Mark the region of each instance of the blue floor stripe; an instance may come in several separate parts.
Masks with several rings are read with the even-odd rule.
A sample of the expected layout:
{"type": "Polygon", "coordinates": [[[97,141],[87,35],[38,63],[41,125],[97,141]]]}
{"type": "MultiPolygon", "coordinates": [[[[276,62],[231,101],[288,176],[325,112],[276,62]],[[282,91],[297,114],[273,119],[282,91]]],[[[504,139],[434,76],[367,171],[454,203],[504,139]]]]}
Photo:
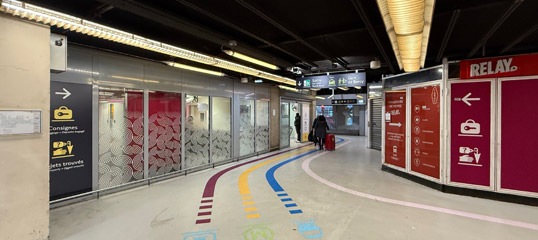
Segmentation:
{"type": "Polygon", "coordinates": [[[290,212],[289,210],[290,214],[294,214],[303,213],[302,210],[290,210],[290,212]]]}
{"type": "Polygon", "coordinates": [[[276,180],[274,176],[275,171],[282,166],[288,163],[301,158],[310,154],[317,152],[319,150],[313,150],[300,155],[282,162],[274,166],[266,172],[266,178],[270,185],[273,189],[276,192],[280,192],[284,191],[282,187],[280,185],[276,180]]]}
{"type": "Polygon", "coordinates": [[[297,207],[297,204],[293,203],[289,204],[285,204],[285,207],[289,208],[290,207],[297,207]]]}
{"type": "MultiPolygon", "coordinates": [[[[275,178],[275,171],[279,168],[286,164],[296,160],[313,153],[318,152],[318,150],[313,150],[297,156],[282,162],[276,165],[269,169],[266,173],[266,179],[274,191],[275,192],[276,192],[278,197],[284,197],[289,195],[286,193],[277,193],[280,192],[284,192],[284,190],[275,178]]],[[[289,210],[290,214],[296,214],[303,213],[302,210],[289,210]]],[[[290,204],[285,204],[285,207],[288,208],[293,207],[297,207],[297,203],[288,203],[290,204]]],[[[284,202],[288,202],[293,200],[290,198],[282,198],[281,201],[284,202]]],[[[340,138],[338,138],[338,140],[335,144],[335,145],[344,141],[344,139],[340,138]]]]}

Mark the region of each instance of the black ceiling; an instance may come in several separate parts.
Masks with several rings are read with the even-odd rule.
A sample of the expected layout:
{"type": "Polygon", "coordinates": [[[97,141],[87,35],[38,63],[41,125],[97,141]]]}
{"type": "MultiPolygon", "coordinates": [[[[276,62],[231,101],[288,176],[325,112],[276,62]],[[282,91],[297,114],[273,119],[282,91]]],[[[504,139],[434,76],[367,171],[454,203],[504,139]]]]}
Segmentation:
{"type": "MultiPolygon", "coordinates": [[[[127,31],[156,40],[230,60],[221,50],[231,39],[238,42],[237,51],[275,64],[284,69],[273,73],[294,77],[291,72],[285,71],[286,67],[300,66],[314,73],[318,72],[363,69],[367,69],[371,60],[376,57],[382,61],[381,70],[367,70],[370,81],[378,79],[382,73],[400,73],[375,0],[338,0],[334,1],[308,0],[285,1],[281,0],[132,0],[125,1],[111,0],[79,0],[75,1],[49,0],[31,0],[29,2],[127,31]],[[332,66],[333,62],[339,62],[337,69],[332,66]]],[[[426,67],[440,64],[440,58],[460,59],[534,52],[538,50],[538,0],[437,0],[432,25],[426,63],[426,67]]],[[[66,33],[72,42],[90,45],[164,61],[165,56],[70,33],[66,33]]],[[[249,65],[236,59],[231,60],[249,65]]]]}

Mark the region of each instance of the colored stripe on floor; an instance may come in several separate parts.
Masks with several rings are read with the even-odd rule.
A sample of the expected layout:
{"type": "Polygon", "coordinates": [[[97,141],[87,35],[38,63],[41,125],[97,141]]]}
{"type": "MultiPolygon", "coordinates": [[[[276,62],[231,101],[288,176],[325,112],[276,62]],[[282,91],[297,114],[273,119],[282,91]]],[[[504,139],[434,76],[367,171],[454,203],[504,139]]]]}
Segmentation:
{"type": "MultiPolygon", "coordinates": [[[[226,173],[234,169],[238,168],[242,166],[273,157],[289,152],[303,148],[307,147],[311,144],[305,144],[305,145],[298,147],[282,151],[269,155],[232,166],[222,170],[212,176],[206,183],[202,197],[201,203],[209,203],[214,201],[208,198],[213,198],[215,190],[216,184],[220,178],[222,176],[226,173]]],[[[211,219],[206,219],[202,220],[197,220],[196,223],[197,224],[209,223],[211,219]]]]}
{"type": "MultiPolygon", "coordinates": [[[[244,200],[245,199],[253,200],[251,196],[246,196],[250,194],[250,189],[248,183],[248,177],[250,173],[259,168],[266,165],[279,160],[285,158],[304,152],[309,150],[314,147],[310,147],[308,148],[302,149],[294,151],[291,153],[268,160],[265,161],[257,164],[246,170],[239,176],[238,182],[239,192],[242,197],[240,197],[244,200]]],[[[248,202],[243,202],[243,205],[254,205],[254,201],[250,201],[248,202]]],[[[247,218],[255,218],[251,216],[254,214],[247,214],[247,218]]],[[[259,214],[256,215],[259,217],[259,214]]],[[[249,206],[252,207],[254,206],[249,206]]]]}
{"type": "MultiPolygon", "coordinates": [[[[278,193],[280,192],[284,192],[284,189],[282,187],[275,178],[275,174],[276,170],[285,165],[291,162],[301,158],[308,155],[318,152],[318,150],[314,150],[310,151],[295,157],[282,162],[276,165],[269,169],[266,173],[266,178],[269,184],[279,197],[284,196],[288,196],[288,194],[286,193],[278,193]]],[[[295,214],[302,213],[302,210],[298,209],[294,210],[289,210],[290,214],[295,214]]],[[[285,203],[287,202],[291,202],[293,200],[290,198],[284,198],[280,200],[285,203]]],[[[294,206],[287,204],[283,205],[287,208],[292,207],[297,207],[297,204],[293,203],[294,206]]],[[[344,139],[340,138],[339,139],[335,144],[340,143],[344,141],[344,139]]]]}
{"type": "Polygon", "coordinates": [[[319,176],[310,169],[310,165],[311,161],[327,153],[322,153],[322,154],[310,157],[303,162],[302,167],[305,172],[311,177],[320,182],[334,189],[354,195],[359,197],[381,202],[420,209],[468,218],[512,226],[534,230],[538,230],[538,225],[530,223],[523,222],[507,219],[478,214],[474,213],[456,210],[439,207],[416,203],[393,199],[378,196],[353,190],[329,181],[319,176]]]}

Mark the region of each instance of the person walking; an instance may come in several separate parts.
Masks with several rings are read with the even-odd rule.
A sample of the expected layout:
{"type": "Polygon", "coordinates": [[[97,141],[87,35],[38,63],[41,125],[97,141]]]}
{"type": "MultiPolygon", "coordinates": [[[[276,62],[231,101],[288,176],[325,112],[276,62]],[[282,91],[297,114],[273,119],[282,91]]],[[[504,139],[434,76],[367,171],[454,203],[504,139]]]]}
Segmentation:
{"type": "Polygon", "coordinates": [[[294,122],[295,127],[297,135],[297,139],[296,142],[300,142],[300,135],[301,137],[300,131],[301,121],[301,117],[299,113],[296,113],[295,119],[294,122]]]}
{"type": "Polygon", "coordinates": [[[319,149],[322,150],[323,150],[323,145],[325,141],[325,137],[329,128],[326,119],[323,115],[320,115],[317,119],[317,121],[315,121],[314,126],[315,137],[316,137],[319,144],[319,149]]]}

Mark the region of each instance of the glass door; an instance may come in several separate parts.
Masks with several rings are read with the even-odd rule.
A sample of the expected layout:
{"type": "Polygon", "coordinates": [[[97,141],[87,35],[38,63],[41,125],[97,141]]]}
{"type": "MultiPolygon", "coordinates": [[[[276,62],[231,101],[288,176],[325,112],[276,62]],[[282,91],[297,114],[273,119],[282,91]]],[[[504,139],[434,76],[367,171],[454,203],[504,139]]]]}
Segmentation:
{"type": "Polygon", "coordinates": [[[216,162],[231,159],[231,99],[224,97],[212,97],[212,116],[211,149],[211,161],[216,162]]]}
{"type": "Polygon", "coordinates": [[[288,102],[281,102],[280,117],[280,148],[286,148],[290,146],[290,103],[288,102]]]}
{"type": "Polygon", "coordinates": [[[300,117],[300,114],[299,103],[290,103],[290,117],[289,121],[290,129],[289,137],[290,135],[290,140],[297,142],[299,142],[301,138],[300,137],[300,121],[298,126],[295,125],[295,120],[298,113],[300,117]]]}
{"type": "Polygon", "coordinates": [[[246,156],[255,153],[255,141],[253,141],[255,138],[255,129],[254,106],[254,100],[240,99],[240,156],[246,156]]]}
{"type": "Polygon", "coordinates": [[[256,151],[257,152],[269,151],[269,101],[263,100],[256,100],[256,118],[255,137],[256,141],[255,145],[256,151]]]}
{"type": "Polygon", "coordinates": [[[209,96],[202,96],[186,95],[186,110],[185,139],[185,153],[186,169],[208,164],[209,162],[209,149],[210,145],[209,132],[209,116],[210,112],[209,107],[209,96]]]}
{"type": "Polygon", "coordinates": [[[112,88],[100,87],[99,92],[99,188],[101,189],[116,186],[143,179],[144,175],[144,155],[143,151],[144,135],[144,120],[143,116],[144,108],[144,97],[143,90],[120,88],[112,88]]]}

